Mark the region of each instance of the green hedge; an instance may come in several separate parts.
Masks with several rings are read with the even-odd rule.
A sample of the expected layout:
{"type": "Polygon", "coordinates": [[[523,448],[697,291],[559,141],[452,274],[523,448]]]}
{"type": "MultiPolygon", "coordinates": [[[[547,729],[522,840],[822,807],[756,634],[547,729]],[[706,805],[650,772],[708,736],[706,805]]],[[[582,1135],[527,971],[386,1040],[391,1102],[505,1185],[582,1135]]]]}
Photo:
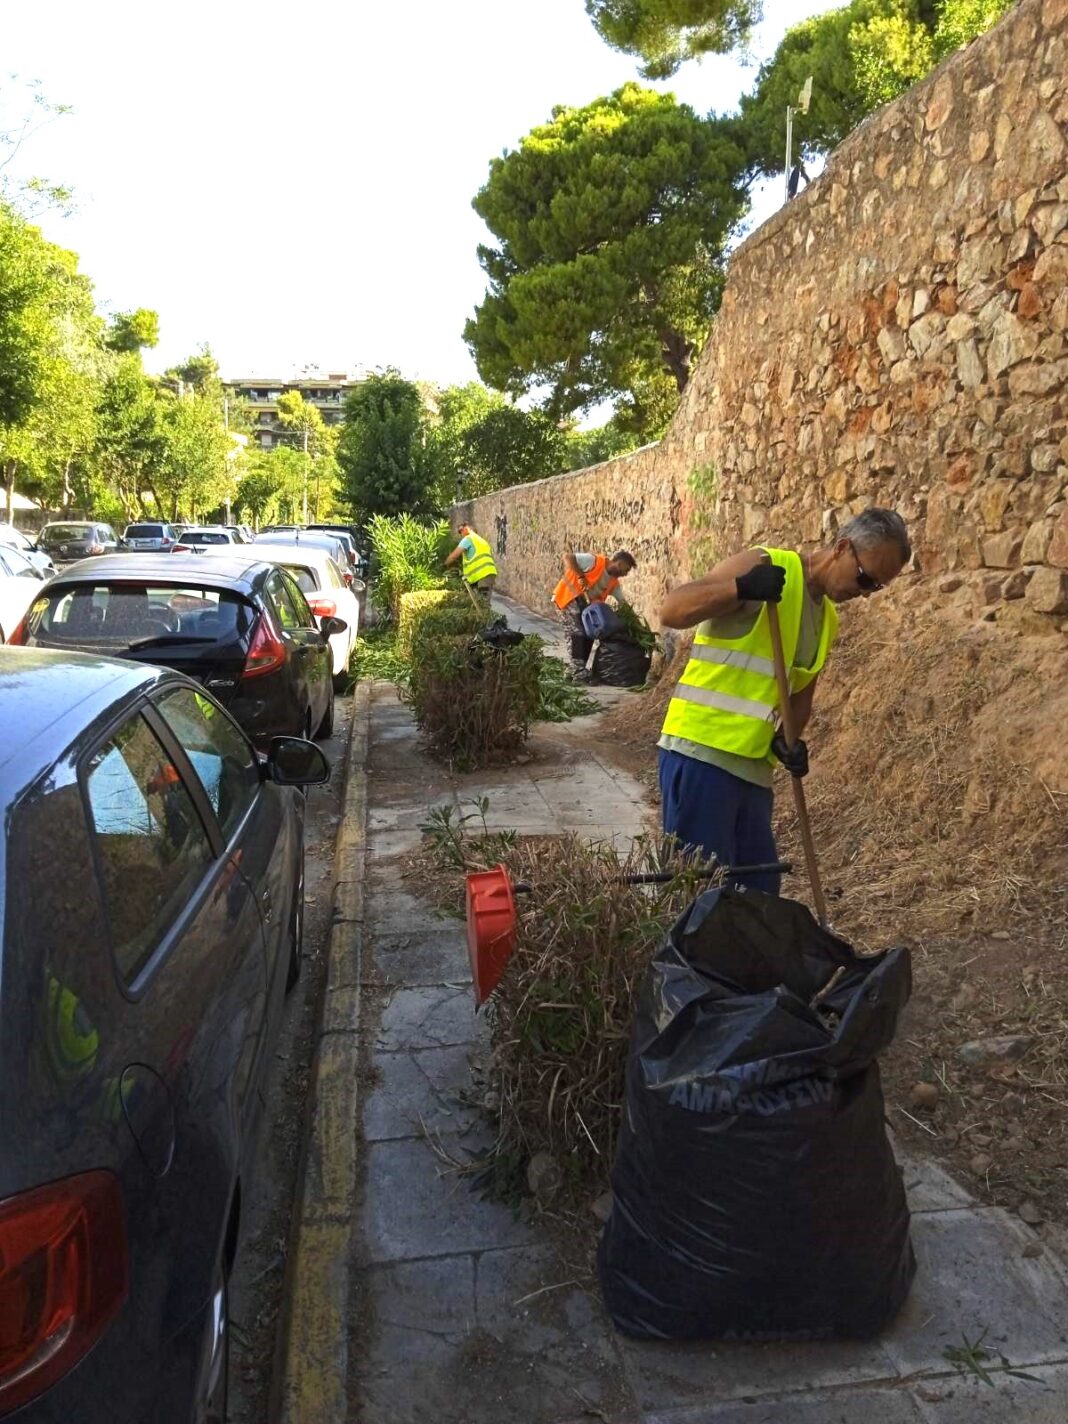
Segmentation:
{"type": "Polygon", "coordinates": [[[475,607],[466,593],[455,588],[403,593],[398,599],[398,648],[403,657],[410,658],[415,637],[425,628],[429,632],[436,629],[443,633],[474,633],[487,624],[489,613],[475,607]]]}
{"type": "Polygon", "coordinates": [[[526,741],[540,702],[541,639],[531,636],[512,648],[495,649],[466,633],[425,637],[420,627],[413,657],[407,695],[431,755],[467,769],[516,750],[526,741]]]}

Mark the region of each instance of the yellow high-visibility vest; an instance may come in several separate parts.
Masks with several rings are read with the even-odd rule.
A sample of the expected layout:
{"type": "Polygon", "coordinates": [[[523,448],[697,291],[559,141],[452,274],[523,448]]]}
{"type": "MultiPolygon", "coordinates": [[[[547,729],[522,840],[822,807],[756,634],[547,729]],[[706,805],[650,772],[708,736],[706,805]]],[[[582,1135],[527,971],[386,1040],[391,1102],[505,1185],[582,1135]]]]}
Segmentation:
{"type": "MultiPolygon", "coordinates": [[[[750,633],[739,639],[724,639],[713,635],[711,621],[698,626],[691,655],[668,706],[662,733],[737,755],[759,759],[768,757],[780,707],[767,611],[764,604],[750,633]]],[[[793,666],[799,638],[804,598],[804,572],[800,557],[791,550],[767,549],[772,562],[786,571],[782,601],[778,605],[784,652],[792,693],[802,690],[821,671],[838,631],[838,615],[833,603],[825,597],[819,645],[812,666],[802,669],[793,666]]]]}
{"type": "Polygon", "coordinates": [[[489,576],[498,574],[490,544],[485,539],[470,530],[466,537],[474,548],[470,554],[465,548],[462,559],[462,577],[470,584],[474,584],[489,576]]]}

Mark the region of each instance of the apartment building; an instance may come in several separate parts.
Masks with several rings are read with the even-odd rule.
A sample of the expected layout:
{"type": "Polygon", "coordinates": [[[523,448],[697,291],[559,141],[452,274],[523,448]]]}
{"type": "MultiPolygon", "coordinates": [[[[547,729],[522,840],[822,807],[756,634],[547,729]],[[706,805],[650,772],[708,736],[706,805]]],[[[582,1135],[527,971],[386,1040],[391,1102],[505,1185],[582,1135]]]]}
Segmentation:
{"type": "Polygon", "coordinates": [[[223,382],[228,397],[243,401],[251,409],[253,421],[252,441],[265,450],[280,444],[299,445],[300,434],[286,428],[278,420],[277,403],[282,394],[295,391],[319,410],[326,425],[340,424],[343,419],[343,404],[347,394],[366,378],[362,375],[330,373],[326,375],[305,375],[287,380],[270,377],[248,377],[223,382]]]}

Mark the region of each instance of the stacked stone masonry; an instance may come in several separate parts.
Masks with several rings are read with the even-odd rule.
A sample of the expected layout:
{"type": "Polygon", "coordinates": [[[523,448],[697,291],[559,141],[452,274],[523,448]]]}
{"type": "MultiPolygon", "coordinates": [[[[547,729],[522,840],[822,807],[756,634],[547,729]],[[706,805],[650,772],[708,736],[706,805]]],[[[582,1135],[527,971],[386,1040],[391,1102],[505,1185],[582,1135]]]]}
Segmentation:
{"type": "Polygon", "coordinates": [[[948,606],[1038,633],[1068,627],[1068,175],[1068,0],[1024,0],[994,30],[950,59],[924,83],[868,119],[833,153],[821,178],[756,231],[733,255],[720,313],[672,425],[661,443],[605,464],[484,496],[454,510],[496,544],[502,589],[531,607],[544,608],[565,548],[632,549],[640,565],[629,589],[641,608],[653,614],[666,587],[703,569],[715,554],[760,541],[812,545],[831,535],[851,513],[874,503],[898,507],[913,529],[919,567],[948,606]]]}

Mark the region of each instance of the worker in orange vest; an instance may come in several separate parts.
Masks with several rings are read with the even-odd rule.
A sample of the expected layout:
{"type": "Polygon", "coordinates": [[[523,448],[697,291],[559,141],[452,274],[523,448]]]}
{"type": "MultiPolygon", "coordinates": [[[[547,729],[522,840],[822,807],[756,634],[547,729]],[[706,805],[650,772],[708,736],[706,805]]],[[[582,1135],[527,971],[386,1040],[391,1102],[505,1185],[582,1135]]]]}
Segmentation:
{"type": "Polygon", "coordinates": [[[561,613],[569,639],[573,679],[584,682],[590,678],[586,666],[593,643],[582,623],[582,612],[590,603],[603,602],[610,596],[618,603],[625,603],[626,599],[619,588],[620,580],[637,567],[632,553],[622,549],[610,557],[603,554],[568,550],[563,557],[563,575],[553,592],[553,601],[561,613]]]}

